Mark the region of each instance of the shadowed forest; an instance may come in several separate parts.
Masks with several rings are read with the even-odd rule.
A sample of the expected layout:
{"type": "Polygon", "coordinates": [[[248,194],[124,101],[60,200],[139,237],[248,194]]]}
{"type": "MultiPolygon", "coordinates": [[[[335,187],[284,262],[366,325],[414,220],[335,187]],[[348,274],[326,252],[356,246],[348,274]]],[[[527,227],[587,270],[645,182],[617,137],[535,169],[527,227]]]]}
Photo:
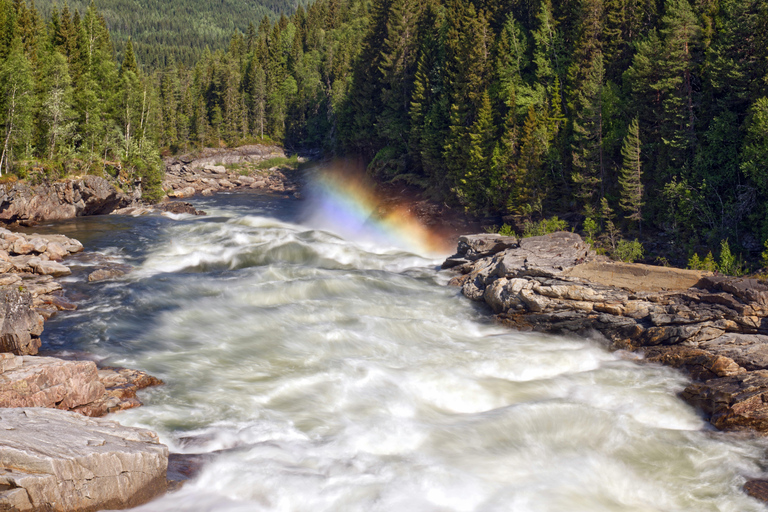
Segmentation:
{"type": "Polygon", "coordinates": [[[245,11],[233,11],[231,18],[246,25],[233,27],[225,45],[197,47],[198,41],[156,37],[157,55],[142,63],[130,40],[119,58],[106,19],[94,6],[56,10],[47,18],[20,0],[0,0],[0,56],[2,169],[23,177],[35,167],[53,175],[84,166],[96,173],[114,159],[147,178],[149,198],[159,199],[160,156],[204,146],[234,145],[269,139],[292,149],[321,149],[324,153],[362,159],[376,179],[421,187],[433,198],[475,214],[504,232],[558,228],[575,229],[611,255],[623,258],[619,246],[633,253],[628,258],[710,265],[703,256],[710,250],[756,262],[768,236],[768,33],[768,3],[758,0],[426,0],[322,0],[295,9],[290,17],[250,19],[245,11]],[[160,57],[165,44],[185,49],[160,57]],[[643,248],[626,244],[634,238],[643,242],[643,248]]]}

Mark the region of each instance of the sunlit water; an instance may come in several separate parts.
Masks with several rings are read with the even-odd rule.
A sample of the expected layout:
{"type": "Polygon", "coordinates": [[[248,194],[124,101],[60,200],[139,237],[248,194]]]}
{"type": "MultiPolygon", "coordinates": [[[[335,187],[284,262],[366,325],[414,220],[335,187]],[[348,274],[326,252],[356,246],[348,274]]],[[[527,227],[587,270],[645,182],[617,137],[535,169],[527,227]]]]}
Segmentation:
{"type": "Polygon", "coordinates": [[[117,281],[87,284],[83,279],[93,263],[87,253],[70,261],[75,273],[66,286],[80,310],[59,315],[46,324],[45,343],[57,352],[88,352],[106,363],[142,369],[164,380],[167,385],[142,392],[144,407],[112,415],[123,424],[153,428],[174,453],[212,453],[201,473],[180,490],[140,508],[149,511],[749,511],[766,509],[740,491],[746,475],[760,476],[765,443],[714,434],[694,411],[675,397],[687,382],[672,369],[635,364],[591,341],[515,332],[492,324],[487,311],[461,297],[438,269],[439,258],[427,258],[369,241],[363,245],[317,228],[308,228],[298,202],[245,194],[198,200],[208,217],[89,218],[52,227],[83,239],[86,249],[135,266],[135,271],[117,281]]]}

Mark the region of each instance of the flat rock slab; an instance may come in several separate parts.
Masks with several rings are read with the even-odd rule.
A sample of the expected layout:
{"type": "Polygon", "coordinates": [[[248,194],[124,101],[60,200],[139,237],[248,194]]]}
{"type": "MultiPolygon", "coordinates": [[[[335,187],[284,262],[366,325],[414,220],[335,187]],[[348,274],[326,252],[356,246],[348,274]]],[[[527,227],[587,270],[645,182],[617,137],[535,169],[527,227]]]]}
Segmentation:
{"type": "Polygon", "coordinates": [[[120,509],[138,506],[165,492],[168,461],[168,448],[160,443],[155,433],[147,430],[122,426],[112,421],[90,418],[65,411],[35,408],[0,409],[0,510],[27,511],[71,511],[88,512],[106,509],[120,509]]]}
{"type": "Polygon", "coordinates": [[[572,268],[565,273],[563,277],[581,278],[600,285],[626,289],[635,292],[655,292],[667,290],[684,290],[697,285],[707,273],[701,271],[610,261],[589,261],[572,268]]]}

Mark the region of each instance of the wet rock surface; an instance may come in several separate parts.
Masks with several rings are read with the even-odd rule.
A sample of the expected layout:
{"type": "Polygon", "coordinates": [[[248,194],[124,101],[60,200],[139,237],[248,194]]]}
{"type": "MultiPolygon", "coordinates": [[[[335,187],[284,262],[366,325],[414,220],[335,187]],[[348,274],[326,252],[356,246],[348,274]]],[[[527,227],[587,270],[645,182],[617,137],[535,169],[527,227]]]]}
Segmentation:
{"type": "Polygon", "coordinates": [[[65,411],[36,408],[17,408],[13,409],[0,409],[0,457],[0,510],[27,511],[89,511],[130,508],[144,503],[165,492],[168,461],[168,448],[160,443],[156,434],[147,430],[122,426],[115,422],[91,418],[65,411]]]}
{"type": "Polygon", "coordinates": [[[644,361],[665,364],[686,371],[695,381],[682,393],[683,398],[703,411],[715,427],[724,430],[751,430],[768,435],[768,287],[755,280],[711,275],[697,271],[613,262],[597,256],[577,234],[560,232],[549,235],[516,240],[496,235],[475,235],[460,237],[457,254],[449,258],[443,266],[461,274],[451,280],[470,299],[487,303],[501,322],[514,328],[603,338],[614,348],[644,352],[644,361]]]}

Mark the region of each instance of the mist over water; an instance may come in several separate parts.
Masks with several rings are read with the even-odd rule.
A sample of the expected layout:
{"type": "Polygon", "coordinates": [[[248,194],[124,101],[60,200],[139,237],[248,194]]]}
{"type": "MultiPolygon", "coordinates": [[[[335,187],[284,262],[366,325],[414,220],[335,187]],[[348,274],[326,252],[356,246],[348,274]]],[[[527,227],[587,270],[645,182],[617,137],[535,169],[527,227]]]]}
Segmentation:
{"type": "Polygon", "coordinates": [[[487,312],[446,285],[449,275],[437,269],[442,258],[426,257],[368,238],[363,243],[334,234],[333,225],[307,227],[300,203],[249,194],[236,194],[195,201],[210,214],[205,218],[175,217],[107,218],[70,224],[71,235],[82,237],[87,249],[137,268],[120,281],[85,284],[81,278],[92,263],[87,254],[71,261],[76,273],[66,288],[79,302],[80,310],[61,314],[46,324],[45,341],[57,351],[92,353],[106,363],[142,369],[164,380],[166,385],[142,393],[143,407],[111,416],[122,423],[154,429],[173,452],[210,455],[200,474],[178,491],[140,508],[145,511],[592,511],[758,511],[766,508],[740,491],[746,475],[760,475],[765,442],[713,434],[695,411],[675,397],[687,382],[673,369],[638,365],[590,341],[515,332],[490,323],[487,312]]]}

